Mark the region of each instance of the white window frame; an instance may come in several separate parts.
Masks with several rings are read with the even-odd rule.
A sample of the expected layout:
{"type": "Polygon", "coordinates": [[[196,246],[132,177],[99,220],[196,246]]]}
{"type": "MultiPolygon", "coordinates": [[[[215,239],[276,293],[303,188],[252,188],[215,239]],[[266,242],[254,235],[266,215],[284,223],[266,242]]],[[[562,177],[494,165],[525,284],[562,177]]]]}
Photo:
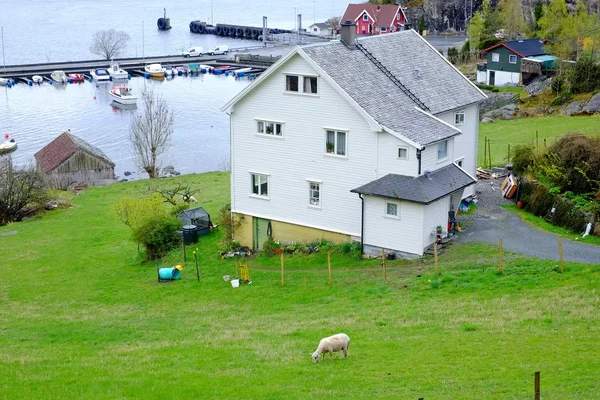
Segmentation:
{"type": "Polygon", "coordinates": [[[285,74],[285,92],[290,93],[301,93],[300,88],[301,90],[301,85],[300,78],[302,77],[297,74],[285,74]],[[288,78],[292,78],[290,77],[295,77],[297,80],[297,90],[292,90],[288,89],[288,78]]]}
{"type": "Polygon", "coordinates": [[[369,17],[367,13],[364,13],[363,16],[363,21],[369,21],[369,17]]]}
{"type": "MultiPolygon", "coordinates": [[[[302,89],[302,93],[309,95],[318,95],[319,93],[319,89],[318,91],[319,85],[319,80],[317,76],[304,75],[303,77],[302,75],[302,84],[303,82],[302,89]],[[316,79],[316,90],[317,90],[314,94],[310,91],[306,91],[306,82],[307,78],[308,80],[312,79],[316,79]]],[[[309,86],[310,88],[310,83],[309,86]]]]}
{"type": "Polygon", "coordinates": [[[255,118],[257,125],[257,129],[256,133],[261,136],[265,136],[279,138],[283,138],[283,127],[284,123],[281,121],[277,121],[266,119],[259,118],[255,118]],[[273,124],[273,133],[267,133],[267,124],[273,124]],[[279,134],[277,134],[277,126],[279,126],[279,134]],[[262,130],[260,129],[262,124],[262,130]]]}
{"type": "Polygon", "coordinates": [[[500,54],[498,53],[492,53],[492,62],[500,62],[500,54]]]}
{"type": "Polygon", "coordinates": [[[268,174],[257,172],[249,171],[251,178],[251,190],[250,197],[258,198],[263,199],[269,199],[270,187],[270,174],[268,174]],[[255,183],[255,176],[259,178],[258,187],[258,193],[254,193],[255,183]],[[262,194],[262,187],[263,183],[266,183],[266,194],[262,194]],[[264,177],[264,180],[260,179],[264,177]]]}
{"type": "Polygon", "coordinates": [[[448,159],[448,144],[449,140],[444,140],[446,141],[439,142],[437,145],[438,154],[437,155],[437,161],[440,162],[444,161],[448,159]],[[440,155],[440,146],[443,144],[445,144],[445,156],[444,154],[441,158],[440,155]]]}
{"type": "Polygon", "coordinates": [[[385,201],[385,203],[384,216],[388,218],[399,219],[400,219],[400,203],[396,202],[389,201],[385,201]],[[389,214],[389,205],[394,205],[396,208],[396,214],[389,214]]]}
{"type": "Polygon", "coordinates": [[[311,179],[307,179],[309,191],[309,201],[308,206],[311,208],[316,208],[321,209],[322,197],[321,195],[322,191],[322,181],[315,180],[311,179]],[[318,186],[316,190],[317,192],[317,198],[314,197],[314,193],[313,184],[318,186]]]}
{"type": "Polygon", "coordinates": [[[397,159],[399,160],[408,161],[409,159],[409,148],[406,146],[397,146],[397,159]],[[400,150],[405,150],[406,154],[404,157],[401,157],[400,154],[400,150]]]}
{"type": "Polygon", "coordinates": [[[328,156],[337,157],[341,157],[346,158],[348,153],[348,130],[332,128],[325,128],[325,145],[326,143],[325,154],[328,156]],[[334,148],[332,152],[327,152],[327,143],[329,143],[329,132],[334,132],[334,148]],[[343,154],[339,154],[341,150],[338,147],[338,133],[342,133],[345,135],[344,140],[344,149],[343,154]]]}
{"type": "Polygon", "coordinates": [[[454,163],[455,164],[460,167],[464,169],[464,163],[465,157],[461,157],[461,158],[455,160],[454,163]]]}
{"type": "Polygon", "coordinates": [[[509,55],[509,63],[512,64],[516,64],[517,62],[517,56],[515,55],[509,55]],[[510,60],[512,59],[514,58],[514,62],[510,60]]]}
{"type": "Polygon", "coordinates": [[[454,124],[457,125],[464,125],[465,121],[465,110],[461,110],[454,113],[454,124]]]}

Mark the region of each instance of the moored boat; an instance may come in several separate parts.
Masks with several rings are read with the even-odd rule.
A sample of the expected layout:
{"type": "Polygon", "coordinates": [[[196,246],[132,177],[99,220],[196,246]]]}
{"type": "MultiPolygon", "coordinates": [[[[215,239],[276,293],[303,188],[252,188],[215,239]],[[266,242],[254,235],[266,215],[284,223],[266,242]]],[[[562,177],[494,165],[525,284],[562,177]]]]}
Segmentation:
{"type": "Polygon", "coordinates": [[[177,73],[176,69],[169,65],[167,67],[166,65],[163,69],[166,78],[167,77],[172,77],[176,75],[177,75],[177,73]]]}
{"type": "Polygon", "coordinates": [[[110,80],[110,76],[107,70],[103,68],[98,68],[90,70],[90,74],[94,80],[98,81],[99,82],[108,81],[110,80]]]}
{"type": "Polygon", "coordinates": [[[66,83],[68,78],[67,77],[64,71],[59,70],[52,72],[51,75],[50,75],[53,81],[59,83],[66,83]]]}
{"type": "Polygon", "coordinates": [[[121,68],[116,62],[112,62],[109,69],[108,70],[109,75],[114,79],[120,79],[118,80],[128,79],[129,75],[127,71],[121,68]]]}
{"type": "Polygon", "coordinates": [[[82,74],[78,74],[72,73],[67,75],[68,79],[69,82],[76,83],[83,83],[85,80],[85,76],[82,74]]]}
{"type": "Polygon", "coordinates": [[[43,77],[39,75],[36,75],[32,76],[32,81],[37,84],[39,84],[43,83],[43,77]]]}
{"type": "Polygon", "coordinates": [[[112,98],[114,102],[127,105],[136,104],[137,100],[137,96],[132,93],[131,89],[123,85],[119,85],[108,91],[109,94],[112,98]]]}
{"type": "Polygon", "coordinates": [[[10,139],[0,144],[0,155],[2,155],[10,153],[16,150],[17,148],[17,143],[14,139],[10,139]]]}
{"type": "Polygon", "coordinates": [[[155,63],[157,64],[150,64],[145,66],[144,71],[153,77],[159,77],[164,78],[164,72],[162,67],[161,64],[155,63]]]}

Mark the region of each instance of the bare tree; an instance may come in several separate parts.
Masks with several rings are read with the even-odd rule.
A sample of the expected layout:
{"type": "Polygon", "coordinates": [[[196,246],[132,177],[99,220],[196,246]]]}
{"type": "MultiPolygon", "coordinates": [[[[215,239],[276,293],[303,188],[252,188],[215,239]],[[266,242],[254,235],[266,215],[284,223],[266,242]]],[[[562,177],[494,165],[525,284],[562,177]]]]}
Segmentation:
{"type": "Polygon", "coordinates": [[[98,31],[94,34],[92,45],[90,47],[90,51],[94,54],[101,56],[108,60],[118,56],[126,47],[128,42],[130,41],[130,37],[125,31],[117,31],[113,28],[108,30],[98,31]]]}
{"type": "Polygon", "coordinates": [[[329,18],[326,22],[330,27],[332,36],[335,36],[340,27],[341,17],[334,16],[334,17],[329,18]]]}
{"type": "Polygon", "coordinates": [[[168,149],[173,132],[174,116],[166,101],[158,95],[157,96],[151,88],[146,87],[142,92],[142,110],[133,116],[131,122],[129,139],[133,146],[134,157],[137,165],[149,174],[150,179],[158,177],[160,168],[159,161],[159,157],[168,149]]]}
{"type": "Polygon", "coordinates": [[[6,158],[0,157],[0,226],[13,221],[17,221],[21,219],[32,211],[37,210],[47,199],[43,178],[38,170],[32,166],[28,166],[20,169],[15,167],[10,157],[6,158]]]}

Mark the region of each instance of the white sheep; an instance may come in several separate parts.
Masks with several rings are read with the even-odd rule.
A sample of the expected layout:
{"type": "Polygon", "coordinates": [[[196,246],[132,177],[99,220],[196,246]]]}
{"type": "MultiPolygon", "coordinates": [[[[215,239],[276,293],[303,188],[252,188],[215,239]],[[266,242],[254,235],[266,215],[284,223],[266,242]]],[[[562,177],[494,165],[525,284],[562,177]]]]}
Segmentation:
{"type": "Polygon", "coordinates": [[[320,355],[322,355],[324,359],[324,354],[328,352],[330,353],[331,359],[333,359],[333,352],[343,351],[344,355],[344,358],[346,358],[350,342],[349,336],[343,333],[339,333],[322,339],[321,340],[316,351],[312,355],[312,359],[313,363],[318,363],[320,355]]]}

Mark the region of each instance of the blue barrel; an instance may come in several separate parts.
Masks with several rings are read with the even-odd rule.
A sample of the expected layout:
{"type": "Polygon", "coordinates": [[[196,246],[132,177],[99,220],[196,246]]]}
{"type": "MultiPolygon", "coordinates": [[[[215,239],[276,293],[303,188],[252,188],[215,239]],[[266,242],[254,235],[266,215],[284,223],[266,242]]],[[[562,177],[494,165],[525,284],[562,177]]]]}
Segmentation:
{"type": "Polygon", "coordinates": [[[219,75],[220,75],[224,72],[221,70],[216,70],[215,69],[214,74],[219,75]]]}
{"type": "Polygon", "coordinates": [[[180,272],[177,268],[173,267],[169,268],[160,268],[159,271],[159,276],[161,280],[176,280],[180,278],[180,272]]]}
{"type": "Polygon", "coordinates": [[[245,73],[243,72],[238,72],[237,75],[237,77],[244,77],[245,73]]]}
{"type": "Polygon", "coordinates": [[[201,68],[200,71],[203,75],[204,74],[207,72],[206,68],[201,68]]]}
{"type": "Polygon", "coordinates": [[[144,77],[147,79],[148,79],[152,76],[148,73],[144,73],[144,77]]]}
{"type": "Polygon", "coordinates": [[[225,76],[229,76],[229,72],[227,69],[225,72],[225,76]]]}

